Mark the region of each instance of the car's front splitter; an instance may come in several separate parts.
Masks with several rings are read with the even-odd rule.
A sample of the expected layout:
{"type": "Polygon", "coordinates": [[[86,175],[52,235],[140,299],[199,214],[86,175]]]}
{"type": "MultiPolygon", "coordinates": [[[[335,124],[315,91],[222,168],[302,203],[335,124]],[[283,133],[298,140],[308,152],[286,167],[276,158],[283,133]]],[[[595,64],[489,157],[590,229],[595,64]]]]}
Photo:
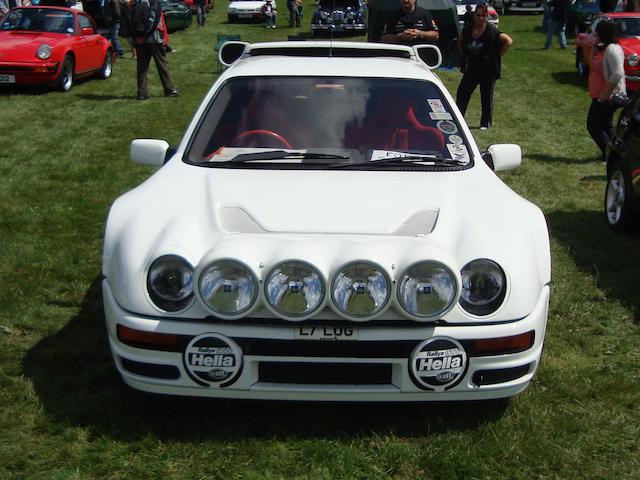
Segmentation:
{"type": "Polygon", "coordinates": [[[107,280],[103,284],[105,308],[110,344],[116,366],[127,384],[139,390],[162,394],[247,399],[331,401],[437,401],[489,399],[513,396],[527,387],[539,364],[545,332],[550,288],[543,288],[535,308],[527,317],[518,321],[498,325],[464,326],[371,327],[359,325],[360,339],[348,343],[342,340],[321,342],[294,339],[294,326],[272,325],[243,325],[241,321],[227,322],[188,321],[145,317],[126,312],[115,301],[107,280]],[[480,341],[501,338],[519,338],[531,334],[532,346],[516,353],[478,354],[470,347],[480,341]],[[174,336],[183,340],[170,347],[163,347],[161,343],[174,336]],[[149,335],[159,334],[159,344],[144,345],[149,335]],[[124,331],[129,339],[140,334],[143,344],[121,339],[124,331]],[[432,366],[438,375],[428,376],[432,366]]]}

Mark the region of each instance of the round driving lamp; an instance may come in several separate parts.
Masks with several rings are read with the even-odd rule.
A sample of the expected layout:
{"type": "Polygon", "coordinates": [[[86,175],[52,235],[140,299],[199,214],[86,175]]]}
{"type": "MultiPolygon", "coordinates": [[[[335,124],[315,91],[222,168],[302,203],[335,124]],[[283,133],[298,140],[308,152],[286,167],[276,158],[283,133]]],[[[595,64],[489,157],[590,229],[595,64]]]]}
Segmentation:
{"type": "Polygon", "coordinates": [[[631,53],[627,58],[627,62],[629,66],[635,67],[639,65],[640,63],[640,56],[636,53],[631,53]]]}
{"type": "Polygon", "coordinates": [[[47,44],[43,44],[38,47],[36,54],[37,57],[42,60],[45,60],[50,58],[52,54],[52,48],[47,44]]]}
{"type": "Polygon", "coordinates": [[[321,304],[325,294],[325,285],[321,276],[315,268],[306,262],[298,261],[287,261],[275,266],[266,277],[264,290],[268,304],[279,314],[289,317],[303,317],[312,314],[321,304]]]}
{"type": "Polygon", "coordinates": [[[399,278],[397,295],[400,305],[409,315],[424,320],[437,318],[445,313],[453,306],[456,294],[456,281],[452,272],[442,264],[434,261],[423,261],[410,266],[399,278]]]}
{"type": "Polygon", "coordinates": [[[503,269],[496,263],[487,259],[477,259],[466,264],[461,271],[462,281],[462,288],[460,298],[460,305],[466,311],[472,314],[481,316],[493,313],[502,303],[505,297],[506,291],[506,279],[503,269]]]}
{"type": "Polygon", "coordinates": [[[388,276],[382,267],[376,264],[368,262],[354,262],[343,266],[335,276],[332,283],[331,292],[332,302],[339,311],[346,316],[355,319],[364,320],[373,317],[382,311],[389,301],[391,290],[391,283],[388,276]]]}
{"type": "Polygon", "coordinates": [[[184,258],[174,255],[166,255],[155,260],[150,267],[147,276],[147,290],[153,303],[161,309],[168,312],[176,312],[184,309],[190,304],[193,299],[193,268],[184,258]]]}
{"type": "Polygon", "coordinates": [[[223,259],[214,262],[202,271],[199,282],[199,291],[203,301],[214,313],[222,317],[236,317],[245,313],[253,306],[257,298],[258,290],[258,282],[253,272],[245,265],[239,261],[228,259],[223,259]]]}

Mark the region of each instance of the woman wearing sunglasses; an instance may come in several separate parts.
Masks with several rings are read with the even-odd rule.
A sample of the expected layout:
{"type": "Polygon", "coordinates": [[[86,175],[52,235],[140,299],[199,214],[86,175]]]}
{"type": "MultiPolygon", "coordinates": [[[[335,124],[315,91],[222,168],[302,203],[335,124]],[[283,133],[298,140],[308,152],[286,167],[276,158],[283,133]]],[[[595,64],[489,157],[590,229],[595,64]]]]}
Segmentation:
{"type": "Polygon", "coordinates": [[[501,58],[513,43],[512,39],[506,34],[498,31],[496,27],[487,22],[488,6],[484,3],[478,3],[475,9],[472,22],[464,28],[458,39],[458,46],[463,56],[461,68],[463,75],[457,91],[456,103],[464,116],[471,96],[475,89],[479,84],[481,99],[482,111],[480,125],[480,129],[490,128],[492,124],[493,96],[495,81],[500,78],[501,68],[501,58]]]}

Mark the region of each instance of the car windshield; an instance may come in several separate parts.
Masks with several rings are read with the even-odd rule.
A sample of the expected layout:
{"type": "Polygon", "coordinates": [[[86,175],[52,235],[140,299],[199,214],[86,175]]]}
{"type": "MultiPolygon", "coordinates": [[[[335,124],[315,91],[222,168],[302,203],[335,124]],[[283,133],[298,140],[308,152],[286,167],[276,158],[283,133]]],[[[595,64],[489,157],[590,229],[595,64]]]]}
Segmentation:
{"type": "Polygon", "coordinates": [[[461,5],[475,5],[477,4],[479,0],[454,0],[456,4],[461,5]]]}
{"type": "Polygon", "coordinates": [[[322,9],[327,10],[340,9],[344,9],[348,8],[357,9],[359,8],[358,1],[356,0],[320,0],[318,6],[322,9]]]}
{"type": "Polygon", "coordinates": [[[71,34],[75,32],[75,27],[74,14],[57,9],[39,8],[12,9],[7,16],[2,21],[0,25],[0,30],[14,30],[71,34]]]}
{"type": "Polygon", "coordinates": [[[190,142],[186,159],[189,163],[217,166],[248,158],[247,153],[257,155],[254,159],[273,160],[278,158],[284,163],[295,163],[291,157],[285,158],[284,152],[298,152],[297,162],[305,164],[321,158],[334,163],[357,164],[383,160],[387,157],[425,157],[467,165],[471,162],[471,149],[450,106],[439,87],[429,81],[384,78],[289,77],[237,77],[226,82],[212,101],[190,142]]]}
{"type": "Polygon", "coordinates": [[[640,36],[640,16],[635,18],[624,18],[616,19],[615,21],[617,25],[620,37],[633,37],[640,36]]]}

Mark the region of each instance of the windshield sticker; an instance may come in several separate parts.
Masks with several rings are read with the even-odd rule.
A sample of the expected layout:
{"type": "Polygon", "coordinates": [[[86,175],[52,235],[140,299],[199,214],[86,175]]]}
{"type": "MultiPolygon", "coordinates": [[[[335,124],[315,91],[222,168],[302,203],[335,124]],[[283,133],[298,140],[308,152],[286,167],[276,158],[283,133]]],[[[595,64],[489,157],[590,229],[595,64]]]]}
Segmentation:
{"type": "Polygon", "coordinates": [[[432,120],[452,120],[452,116],[450,113],[444,112],[430,112],[429,115],[432,120]]]}
{"type": "Polygon", "coordinates": [[[469,162],[469,155],[467,149],[465,145],[451,144],[446,144],[447,148],[453,160],[464,162],[469,162]]]}
{"type": "Polygon", "coordinates": [[[455,123],[449,120],[442,120],[437,122],[436,127],[441,131],[446,134],[454,134],[458,132],[458,129],[455,123]]]}
{"type": "Polygon", "coordinates": [[[464,143],[462,138],[460,136],[456,135],[450,135],[449,138],[449,142],[453,144],[460,145],[464,143]]]}
{"type": "Polygon", "coordinates": [[[442,113],[446,112],[446,111],[440,99],[428,99],[427,101],[432,111],[442,113]]]}
{"type": "Polygon", "coordinates": [[[427,161],[432,159],[434,157],[431,155],[424,155],[413,153],[393,151],[379,150],[373,150],[371,154],[371,161],[392,158],[417,157],[423,157],[427,161]]]}

